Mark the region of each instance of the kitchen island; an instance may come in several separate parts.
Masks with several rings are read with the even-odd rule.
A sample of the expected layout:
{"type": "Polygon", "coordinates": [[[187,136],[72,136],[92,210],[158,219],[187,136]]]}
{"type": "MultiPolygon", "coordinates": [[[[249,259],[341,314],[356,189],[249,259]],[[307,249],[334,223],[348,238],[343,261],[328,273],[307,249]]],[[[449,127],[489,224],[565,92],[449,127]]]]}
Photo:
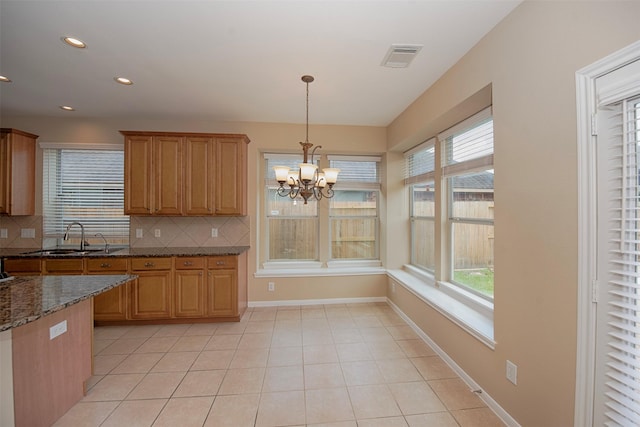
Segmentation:
{"type": "Polygon", "coordinates": [[[92,298],[104,292],[135,279],[134,275],[98,275],[92,276],[24,276],[0,283],[0,426],[50,426],[72,406],[84,396],[86,381],[91,377],[92,355],[92,298]]]}

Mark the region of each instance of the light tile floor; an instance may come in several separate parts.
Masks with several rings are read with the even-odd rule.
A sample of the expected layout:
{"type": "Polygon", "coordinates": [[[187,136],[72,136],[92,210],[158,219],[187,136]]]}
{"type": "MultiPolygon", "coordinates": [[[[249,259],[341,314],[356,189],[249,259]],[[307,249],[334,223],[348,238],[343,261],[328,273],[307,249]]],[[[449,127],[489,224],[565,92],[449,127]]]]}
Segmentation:
{"type": "Polygon", "coordinates": [[[87,395],[56,423],[57,427],[113,426],[232,427],[306,426],[361,427],[488,427],[505,425],[386,303],[335,305],[249,309],[240,322],[234,323],[96,327],[94,335],[94,374],[87,395]]]}

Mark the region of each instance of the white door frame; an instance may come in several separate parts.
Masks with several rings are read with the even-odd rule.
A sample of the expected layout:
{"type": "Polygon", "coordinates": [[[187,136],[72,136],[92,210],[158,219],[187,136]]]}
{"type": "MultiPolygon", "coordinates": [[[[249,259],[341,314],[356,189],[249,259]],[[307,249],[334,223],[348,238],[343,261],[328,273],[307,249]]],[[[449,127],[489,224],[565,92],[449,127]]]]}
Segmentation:
{"type": "Polygon", "coordinates": [[[597,101],[595,91],[595,79],[625,65],[640,59],[640,40],[576,72],[578,187],[578,280],[576,378],[574,427],[593,426],[596,341],[596,308],[597,290],[596,281],[597,245],[596,236],[597,231],[596,154],[594,120],[597,109],[597,101]]]}

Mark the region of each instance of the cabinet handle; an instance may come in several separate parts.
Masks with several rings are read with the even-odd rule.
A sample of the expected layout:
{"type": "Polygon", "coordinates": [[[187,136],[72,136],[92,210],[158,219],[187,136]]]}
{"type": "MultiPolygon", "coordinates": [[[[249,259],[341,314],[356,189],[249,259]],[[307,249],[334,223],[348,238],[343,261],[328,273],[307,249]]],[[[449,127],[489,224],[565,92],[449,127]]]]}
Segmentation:
{"type": "Polygon", "coordinates": [[[186,266],[192,266],[193,264],[193,262],[189,261],[184,261],[183,265],[186,266]]]}
{"type": "Polygon", "coordinates": [[[152,262],[147,262],[143,265],[146,267],[153,267],[156,265],[152,262]]]}
{"type": "Polygon", "coordinates": [[[218,261],[217,260],[216,265],[225,265],[225,261],[218,261]]]}
{"type": "Polygon", "coordinates": [[[208,277],[211,277],[212,275],[212,273],[210,272],[208,272],[208,277]]]}
{"type": "Polygon", "coordinates": [[[199,276],[202,276],[202,272],[199,272],[199,276]]]}
{"type": "Polygon", "coordinates": [[[99,266],[102,268],[110,268],[111,266],[111,264],[109,263],[103,263],[99,266]]]}

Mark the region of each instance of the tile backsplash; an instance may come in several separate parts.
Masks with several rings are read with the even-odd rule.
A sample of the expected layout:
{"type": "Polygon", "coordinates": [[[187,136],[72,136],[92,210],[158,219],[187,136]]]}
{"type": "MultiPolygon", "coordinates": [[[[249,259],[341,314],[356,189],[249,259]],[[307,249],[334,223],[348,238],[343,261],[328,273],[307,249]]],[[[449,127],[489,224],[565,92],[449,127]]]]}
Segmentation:
{"type": "Polygon", "coordinates": [[[250,217],[167,217],[141,216],[137,217],[131,216],[130,221],[130,247],[210,247],[233,246],[248,246],[250,241],[250,217]],[[212,237],[212,229],[217,229],[217,237],[212,237]],[[140,229],[143,237],[137,237],[140,229]]]}
{"type": "MultiPolygon", "coordinates": [[[[211,247],[234,246],[248,246],[250,241],[250,217],[156,217],[130,216],[130,247],[211,247]],[[216,230],[218,236],[212,237],[212,229],[216,230]]],[[[43,247],[42,228],[42,216],[20,216],[16,217],[0,216],[0,248],[38,248],[43,247]]]]}
{"type": "Polygon", "coordinates": [[[0,248],[40,248],[42,243],[42,216],[0,216],[0,248]]]}

